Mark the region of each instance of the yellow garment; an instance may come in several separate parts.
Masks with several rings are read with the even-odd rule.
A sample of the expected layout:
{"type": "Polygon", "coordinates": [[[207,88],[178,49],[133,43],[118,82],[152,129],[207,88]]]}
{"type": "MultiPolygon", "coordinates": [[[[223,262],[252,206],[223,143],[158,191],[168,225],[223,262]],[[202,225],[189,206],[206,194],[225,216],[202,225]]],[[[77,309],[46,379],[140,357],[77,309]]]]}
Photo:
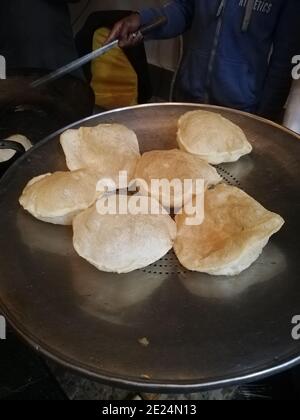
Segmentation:
{"type": "MultiPolygon", "coordinates": [[[[95,93],[97,105],[109,109],[117,107],[136,105],[138,102],[138,78],[135,71],[124,52],[119,48],[114,48],[109,52],[102,56],[96,59],[92,63],[92,80],[91,85],[95,93]]],[[[101,28],[95,32],[93,40],[93,50],[100,48],[103,44],[109,33],[109,30],[105,28],[101,28]]]]}

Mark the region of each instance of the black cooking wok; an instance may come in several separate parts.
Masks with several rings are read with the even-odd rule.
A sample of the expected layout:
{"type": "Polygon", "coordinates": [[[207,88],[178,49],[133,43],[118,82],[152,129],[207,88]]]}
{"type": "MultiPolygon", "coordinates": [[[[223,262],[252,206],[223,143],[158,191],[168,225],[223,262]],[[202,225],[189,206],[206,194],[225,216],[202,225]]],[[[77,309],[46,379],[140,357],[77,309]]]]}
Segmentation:
{"type": "Polygon", "coordinates": [[[0,176],[8,169],[10,165],[14,163],[24,152],[25,154],[25,148],[20,144],[16,142],[7,140],[1,140],[0,143],[0,150],[6,149],[9,150],[13,150],[16,152],[13,157],[9,160],[4,162],[0,162],[0,176]]]}

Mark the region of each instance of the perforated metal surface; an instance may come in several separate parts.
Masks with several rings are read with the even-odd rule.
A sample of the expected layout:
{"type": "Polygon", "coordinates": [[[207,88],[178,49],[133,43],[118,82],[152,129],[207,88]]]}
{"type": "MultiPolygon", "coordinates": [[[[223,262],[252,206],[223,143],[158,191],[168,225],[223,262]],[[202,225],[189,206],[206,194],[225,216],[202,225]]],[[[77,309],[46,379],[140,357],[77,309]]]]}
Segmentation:
{"type": "Polygon", "coordinates": [[[164,257],[157,262],[149,266],[146,269],[140,270],[144,273],[152,274],[160,276],[167,276],[167,277],[171,275],[186,274],[187,270],[180,264],[173,250],[172,250],[164,257]]]}
{"type": "Polygon", "coordinates": [[[241,182],[224,167],[220,166],[217,166],[217,169],[219,174],[227,184],[240,188],[242,188],[242,186],[241,182]]]}
{"type": "Polygon", "coordinates": [[[81,122],[76,126],[115,122],[125,124],[136,131],[142,151],[157,149],[170,149],[176,147],[176,127],[178,118],[185,112],[195,109],[206,109],[220,113],[242,127],[254,148],[253,153],[234,164],[220,165],[219,172],[228,183],[239,186],[269,209],[282,215],[286,221],[284,229],[274,237],[259,260],[248,270],[235,278],[217,278],[183,270],[173,253],[146,269],[120,276],[100,272],[78,257],[72,246],[72,233],[70,229],[41,223],[24,213],[18,203],[18,198],[29,179],[42,173],[66,169],[57,134],[36,147],[16,164],[0,182],[0,306],[6,317],[18,332],[38,350],[69,367],[107,382],[124,386],[160,391],[166,390],[187,391],[241,382],[278,371],[299,361],[300,342],[291,339],[292,317],[299,312],[300,304],[300,217],[300,140],[290,132],[258,118],[230,110],[192,105],[160,104],[122,110],[100,115],[81,122]],[[147,347],[141,345],[139,340],[145,336],[150,343],[147,347]]]}

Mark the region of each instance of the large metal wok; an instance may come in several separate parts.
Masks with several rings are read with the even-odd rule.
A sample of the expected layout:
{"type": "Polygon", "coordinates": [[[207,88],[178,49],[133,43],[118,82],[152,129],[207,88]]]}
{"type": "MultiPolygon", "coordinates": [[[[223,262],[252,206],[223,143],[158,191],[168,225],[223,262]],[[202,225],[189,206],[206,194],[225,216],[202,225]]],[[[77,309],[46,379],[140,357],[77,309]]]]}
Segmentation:
{"type": "Polygon", "coordinates": [[[269,209],[279,213],[285,218],[286,224],[282,231],[273,238],[258,262],[241,275],[233,278],[217,278],[185,271],[172,252],[154,265],[127,275],[115,275],[100,272],[78,257],[73,249],[71,229],[41,223],[25,213],[18,205],[18,199],[25,184],[34,176],[50,171],[65,169],[64,158],[57,133],[37,146],[14,165],[0,182],[0,303],[2,311],[14,328],[37,350],[63,364],[108,383],[145,389],[187,391],[236,383],[274,373],[300,361],[300,341],[292,339],[293,317],[300,314],[300,138],[289,131],[262,119],[235,111],[212,107],[182,104],[159,104],[113,111],[79,122],[75,127],[111,122],[123,123],[137,132],[142,151],[176,147],[176,120],[184,112],[198,108],[219,112],[241,126],[245,131],[254,147],[253,154],[234,164],[229,164],[219,167],[220,173],[228,183],[241,187],[269,209]]]}

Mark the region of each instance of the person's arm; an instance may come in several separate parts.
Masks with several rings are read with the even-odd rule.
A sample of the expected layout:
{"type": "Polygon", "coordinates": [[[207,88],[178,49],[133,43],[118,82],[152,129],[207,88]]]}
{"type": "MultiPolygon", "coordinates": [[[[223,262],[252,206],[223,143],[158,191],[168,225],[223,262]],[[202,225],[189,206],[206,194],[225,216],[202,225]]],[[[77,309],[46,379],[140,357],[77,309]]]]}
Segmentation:
{"type": "Polygon", "coordinates": [[[279,118],[285,104],[291,87],[292,77],[292,59],[294,55],[300,54],[300,24],[299,20],[300,12],[300,0],[286,0],[282,10],[274,37],[274,47],[265,84],[261,102],[258,110],[258,114],[267,118],[276,120],[279,118]]]}
{"type": "Polygon", "coordinates": [[[151,36],[152,38],[159,39],[163,39],[172,38],[182,34],[187,31],[190,27],[192,23],[194,14],[194,6],[195,8],[194,0],[173,0],[164,6],[160,8],[156,8],[144,9],[139,12],[141,17],[141,23],[143,26],[146,25],[151,24],[154,20],[160,16],[165,16],[169,22],[165,26],[155,31],[151,36]]]}
{"type": "Polygon", "coordinates": [[[119,38],[121,47],[127,47],[134,46],[142,41],[142,36],[135,37],[131,35],[136,32],[143,26],[153,23],[158,17],[163,16],[167,17],[167,24],[151,33],[151,39],[165,39],[175,37],[183,33],[189,29],[193,21],[194,9],[194,0],[174,0],[159,8],[153,8],[141,10],[139,13],[135,13],[117,22],[106,41],[108,43],[119,38]]]}

